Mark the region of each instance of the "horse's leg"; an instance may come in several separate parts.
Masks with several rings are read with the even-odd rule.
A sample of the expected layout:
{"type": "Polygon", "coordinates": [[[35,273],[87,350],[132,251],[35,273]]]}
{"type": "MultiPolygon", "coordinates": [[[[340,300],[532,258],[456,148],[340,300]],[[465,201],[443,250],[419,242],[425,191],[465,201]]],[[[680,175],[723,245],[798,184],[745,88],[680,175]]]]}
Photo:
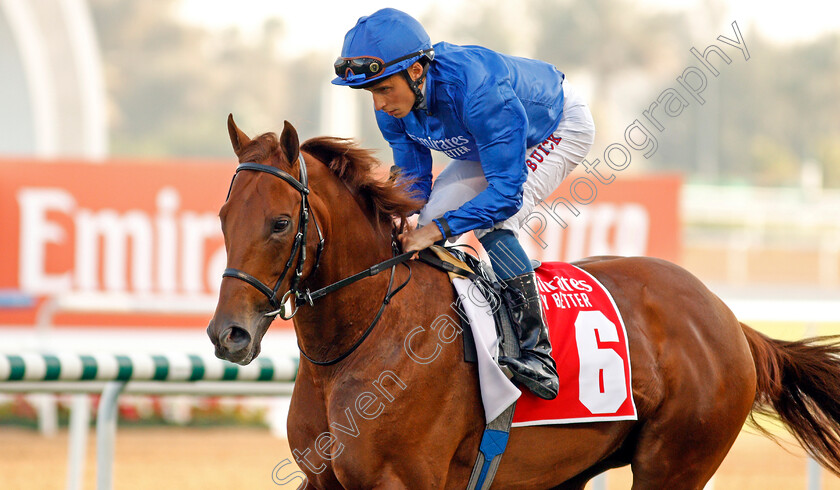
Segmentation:
{"type": "MultiPolygon", "coordinates": [[[[663,434],[656,431],[650,431],[639,438],[639,451],[631,464],[633,475],[632,490],[677,489],[701,489],[712,476],[728,450],[728,445],[713,450],[706,444],[700,444],[704,451],[695,451],[686,449],[682,442],[669,442],[663,438],[663,434]]],[[[675,429],[668,429],[662,432],[671,432],[675,429]]]]}
{"type": "Polygon", "coordinates": [[[587,473],[579,475],[559,485],[550,488],[549,490],[584,490],[587,484],[597,473],[593,473],[587,472],[587,473]]]}
{"type": "Polygon", "coordinates": [[[614,295],[617,304],[625,316],[634,364],[633,381],[640,417],[630,463],[633,473],[633,489],[700,489],[713,475],[737,437],[755,399],[756,373],[752,356],[739,322],[723,303],[696,278],[675,265],[654,259],[630,258],[598,261],[586,265],[586,269],[601,281],[614,295]],[[644,402],[650,385],[660,393],[649,403],[644,402]],[[647,370],[646,380],[657,380],[649,385],[637,376],[637,371],[647,370]]]}
{"type": "Polygon", "coordinates": [[[583,490],[590,478],[584,478],[577,477],[554,487],[552,487],[548,490],[583,490]]]}
{"type": "Polygon", "coordinates": [[[378,490],[399,490],[408,489],[409,485],[396,475],[391,472],[386,473],[380,479],[372,488],[378,490]]]}
{"type": "Polygon", "coordinates": [[[572,478],[556,486],[550,488],[549,490],[583,490],[590,480],[610,469],[626,466],[627,463],[615,458],[608,458],[589,468],[572,478]]]}
{"type": "MultiPolygon", "coordinates": [[[[667,410],[663,407],[664,412],[646,421],[639,431],[631,464],[633,475],[632,490],[675,489],[702,489],[720,465],[737,437],[747,416],[752,401],[742,395],[740,400],[730,397],[718,408],[711,410],[707,407],[688,411],[685,406],[676,406],[677,410],[667,410]]],[[[684,394],[673,397],[685,398],[684,394]]]]}
{"type": "MultiPolygon", "coordinates": [[[[712,476],[725,457],[738,435],[751,408],[754,396],[754,368],[733,355],[725,369],[717,369],[717,374],[728,371],[724,376],[714,375],[712,370],[684,369],[696,373],[669,387],[668,402],[662,405],[659,411],[645,421],[639,429],[635,452],[630,460],[633,473],[633,490],[652,489],[701,489],[712,476]]],[[[725,365],[726,360],[720,360],[721,365],[725,365]]]]}

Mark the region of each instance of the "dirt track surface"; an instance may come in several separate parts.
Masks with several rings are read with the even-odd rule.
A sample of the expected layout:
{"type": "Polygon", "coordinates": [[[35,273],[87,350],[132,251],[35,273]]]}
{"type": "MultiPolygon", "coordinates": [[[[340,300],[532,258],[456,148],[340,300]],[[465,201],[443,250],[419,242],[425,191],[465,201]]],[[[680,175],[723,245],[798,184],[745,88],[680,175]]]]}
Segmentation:
{"type": "MultiPolygon", "coordinates": [[[[268,430],[236,428],[205,429],[199,428],[119,428],[117,435],[114,472],[114,489],[162,490],[167,489],[275,489],[283,488],[272,483],[272,471],[275,465],[291,455],[286,441],[272,436],[268,430]]],[[[65,488],[67,459],[67,431],[63,430],[55,438],[46,438],[31,430],[0,428],[0,489],[53,490],[65,488]]],[[[95,432],[89,433],[84,485],[84,489],[96,489],[95,432]]]]}
{"type": "MultiPolygon", "coordinates": [[[[274,438],[268,430],[235,428],[120,428],[118,432],[114,472],[114,488],[118,490],[177,489],[292,489],[294,484],[279,485],[272,482],[272,472],[276,465],[286,459],[292,460],[290,450],[285,440],[274,438]]],[[[0,427],[0,490],[47,490],[61,489],[65,487],[67,455],[67,432],[62,430],[55,438],[44,438],[32,430],[0,427]]],[[[715,476],[714,490],[777,489],[805,489],[806,461],[800,449],[790,454],[764,437],[744,432],[715,476]]],[[[84,488],[95,489],[95,434],[90,432],[84,488]]],[[[627,467],[608,473],[608,489],[630,489],[630,472],[627,467]]],[[[824,471],[822,489],[840,489],[840,479],[824,471]]],[[[281,476],[292,475],[291,465],[278,472],[281,476]]]]}

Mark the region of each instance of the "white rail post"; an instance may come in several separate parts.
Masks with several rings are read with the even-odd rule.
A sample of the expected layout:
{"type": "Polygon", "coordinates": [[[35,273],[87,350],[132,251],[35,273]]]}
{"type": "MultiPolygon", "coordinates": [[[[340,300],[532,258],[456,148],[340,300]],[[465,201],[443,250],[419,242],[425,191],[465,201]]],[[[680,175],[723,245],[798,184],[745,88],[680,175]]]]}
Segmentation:
{"type": "Polygon", "coordinates": [[[278,438],[287,438],[287,422],[291,401],[291,396],[280,396],[274,398],[271,404],[268,416],[269,420],[269,425],[272,435],[278,438]]]}
{"type": "Polygon", "coordinates": [[[809,456],[807,464],[807,490],[820,490],[822,487],[822,469],[818,462],[809,456]]]}
{"type": "Polygon", "coordinates": [[[37,414],[39,432],[46,437],[53,437],[57,434],[58,428],[58,413],[56,397],[54,393],[34,393],[29,396],[30,402],[35,406],[37,414]]]}
{"type": "Polygon", "coordinates": [[[128,381],[113,381],[107,383],[102,393],[98,407],[97,422],[97,490],[111,490],[113,486],[113,467],[114,451],[118,414],[118,398],[128,381]]]}
{"type": "MultiPolygon", "coordinates": [[[[806,480],[806,488],[809,490],[820,490],[822,487],[822,469],[819,463],[814,458],[809,456],[807,461],[806,480]]],[[[804,337],[813,337],[819,334],[818,325],[812,321],[806,325],[804,337]]]]}
{"type": "Polygon", "coordinates": [[[83,480],[87,449],[87,442],[90,420],[90,402],[88,394],[83,393],[73,395],[72,400],[69,426],[68,447],[68,464],[66,490],[81,490],[83,486],[83,480]]]}

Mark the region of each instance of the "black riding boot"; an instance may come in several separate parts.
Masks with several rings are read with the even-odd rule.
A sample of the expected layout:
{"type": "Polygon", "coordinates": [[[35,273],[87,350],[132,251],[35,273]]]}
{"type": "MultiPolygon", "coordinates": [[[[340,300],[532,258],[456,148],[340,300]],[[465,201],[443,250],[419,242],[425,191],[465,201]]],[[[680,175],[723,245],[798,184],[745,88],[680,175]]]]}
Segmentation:
{"type": "Polygon", "coordinates": [[[509,367],[513,375],[513,379],[526,387],[537,396],[544,399],[553,399],[558,395],[559,383],[555,362],[551,356],[551,348],[547,326],[544,317],[536,284],[535,272],[530,272],[503,281],[507,286],[515,288],[521,291],[525,300],[524,304],[511,313],[520,325],[520,358],[513,358],[505,356],[499,358],[499,364],[509,367]]]}

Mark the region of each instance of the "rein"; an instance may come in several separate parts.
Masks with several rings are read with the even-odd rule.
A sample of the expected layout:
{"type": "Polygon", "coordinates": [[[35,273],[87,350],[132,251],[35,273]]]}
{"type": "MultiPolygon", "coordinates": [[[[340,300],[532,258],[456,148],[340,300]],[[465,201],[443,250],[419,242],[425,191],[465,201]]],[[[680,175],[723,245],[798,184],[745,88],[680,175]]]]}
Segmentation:
{"type": "Polygon", "coordinates": [[[308,201],[309,190],[305,159],[299,152],[300,172],[300,180],[296,179],[288,173],[273,166],[252,162],[248,162],[239,164],[231,181],[226,200],[229,199],[234,180],[240,171],[255,171],[270,174],[288,183],[301,194],[301,208],[298,226],[290,256],[273,288],[268,286],[254,276],[238,269],[226,268],[222,276],[241,280],[249,284],[268,298],[269,304],[275,309],[263,315],[267,317],[279,316],[285,320],[290,320],[295,316],[300,306],[307,304],[314,307],[314,301],[364,278],[376,275],[390,267],[391,273],[388,288],[380,308],[369,326],[358,340],[345,352],[330,361],[318,361],[306,354],[298,341],[298,346],[302,356],[315,365],[324,366],[336,364],[347,357],[358,348],[369,335],[380,319],[391,298],[408,284],[411,278],[411,268],[406,263],[416,252],[399,253],[395,241],[391,241],[394,257],[374,265],[367,269],[312,292],[307,288],[305,292],[298,289],[301,279],[306,258],[306,244],[307,226],[311,215],[318,233],[319,241],[312,273],[317,270],[325,242],[321,229],[308,201]],[[294,260],[296,255],[298,259],[290,287],[278,301],[277,295],[280,287],[294,260]],[[398,287],[392,291],[396,267],[399,263],[405,265],[409,272],[408,278],[398,287]],[[294,295],[294,309],[286,317],[286,302],[294,295]]]}
{"type": "Polygon", "coordinates": [[[357,280],[377,274],[390,266],[391,272],[388,288],[379,310],[372,321],[369,326],[358,340],[346,351],[335,358],[328,361],[319,361],[312,358],[306,354],[298,340],[298,347],[302,356],[312,363],[319,366],[326,366],[333,365],[341,361],[347,357],[358,348],[369,335],[380,320],[386,306],[389,304],[392,297],[407,285],[411,278],[411,267],[404,263],[412,257],[416,252],[407,252],[376,265],[365,271],[361,272],[320,290],[316,291],[316,293],[332,287],[333,289],[322,294],[321,296],[357,281],[357,280]],[[393,282],[395,274],[396,266],[401,263],[406,266],[409,272],[408,278],[398,287],[392,291],[393,282]],[[343,282],[344,284],[338,285],[343,282]]]}

